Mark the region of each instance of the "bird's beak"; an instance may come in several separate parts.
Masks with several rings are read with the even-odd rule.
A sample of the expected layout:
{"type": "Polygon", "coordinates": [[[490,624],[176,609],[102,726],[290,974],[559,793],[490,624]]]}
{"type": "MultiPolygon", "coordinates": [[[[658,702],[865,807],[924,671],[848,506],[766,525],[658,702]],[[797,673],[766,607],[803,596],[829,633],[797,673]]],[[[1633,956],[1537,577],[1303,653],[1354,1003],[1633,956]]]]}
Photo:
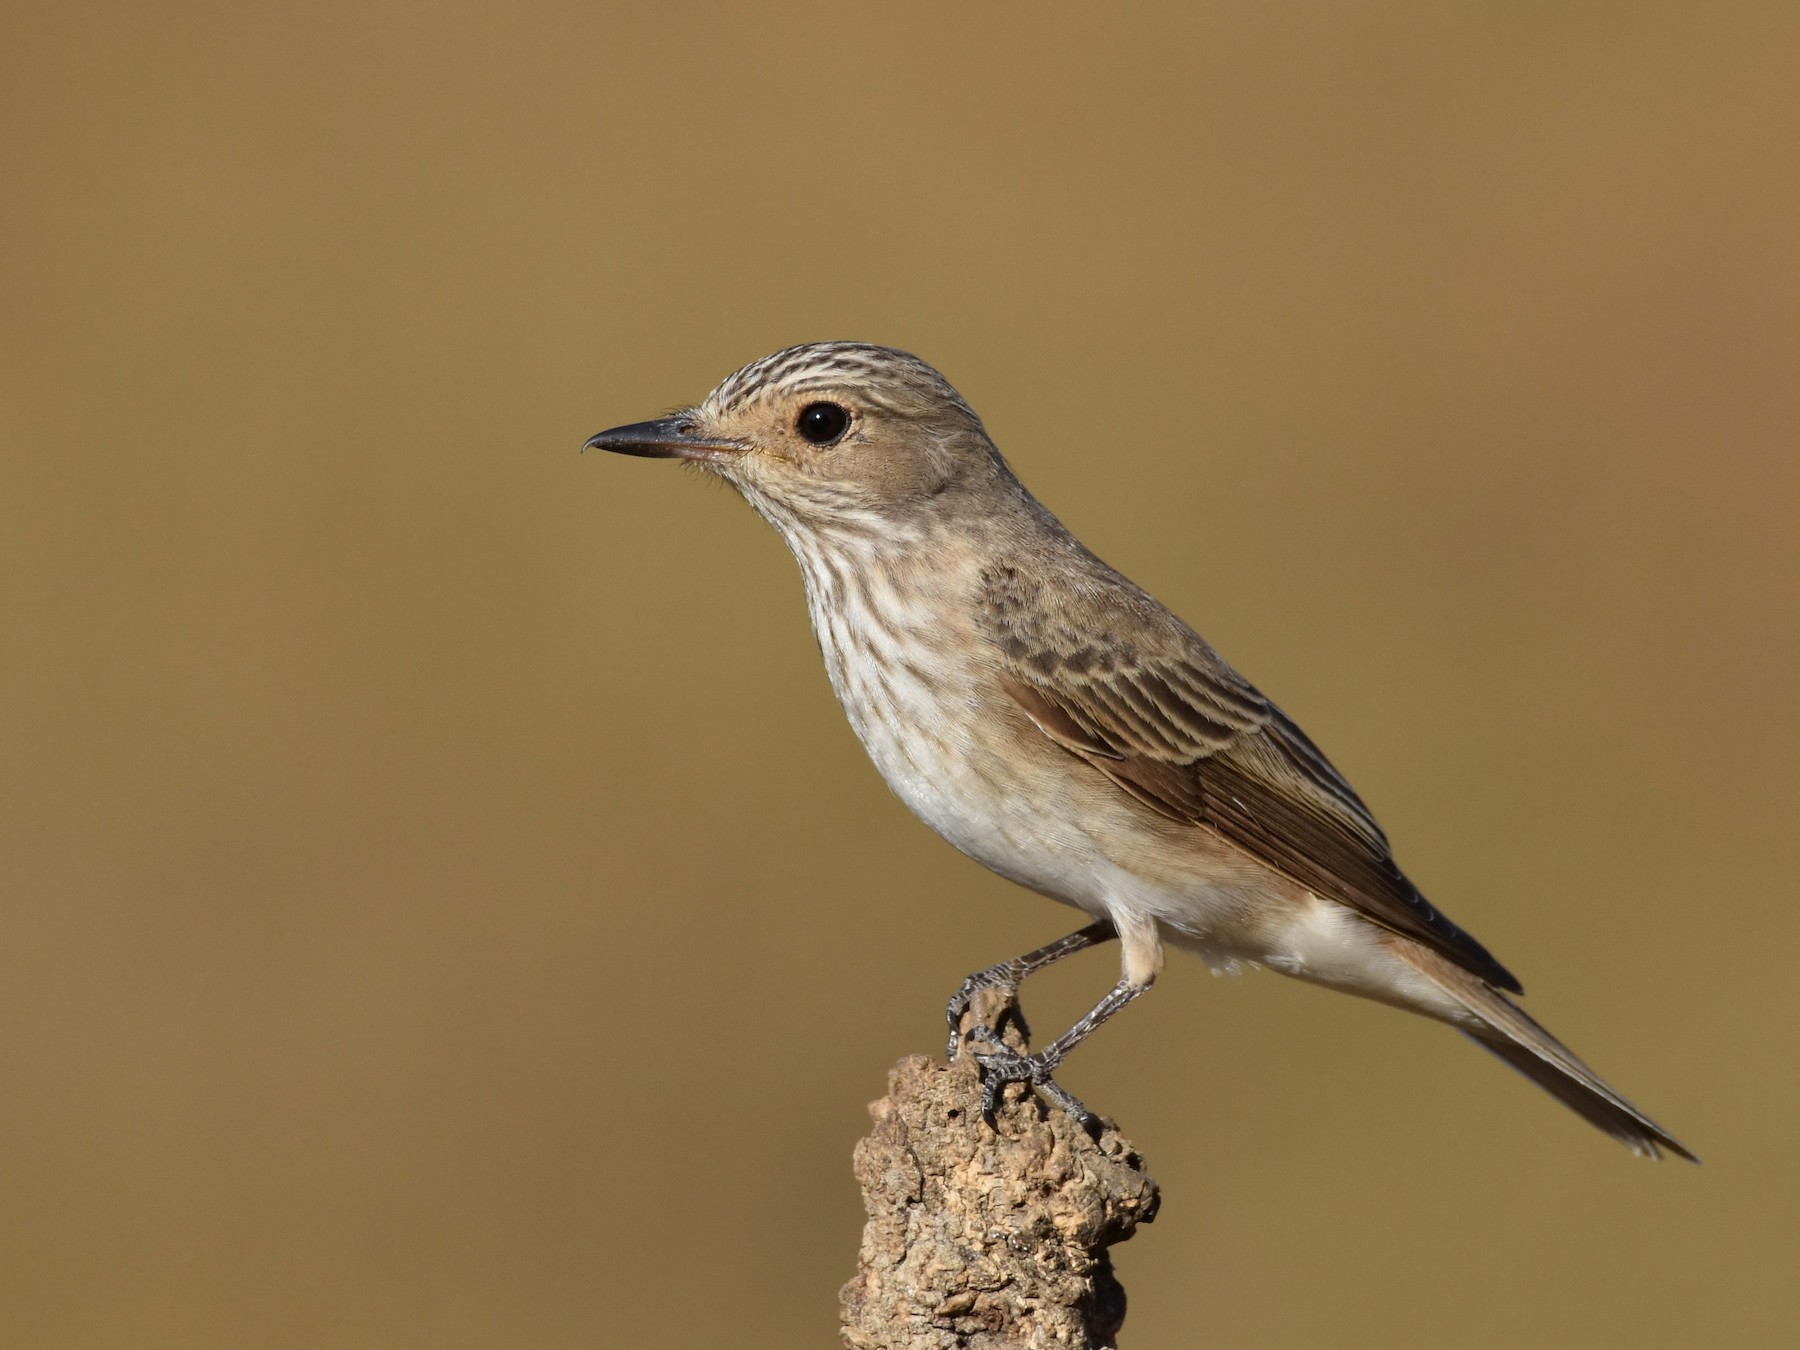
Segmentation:
{"type": "Polygon", "coordinates": [[[671,458],[708,462],[718,462],[736,458],[748,448],[737,442],[703,435],[694,421],[686,417],[677,416],[617,427],[594,435],[585,442],[583,449],[601,449],[617,453],[644,457],[671,458]]]}

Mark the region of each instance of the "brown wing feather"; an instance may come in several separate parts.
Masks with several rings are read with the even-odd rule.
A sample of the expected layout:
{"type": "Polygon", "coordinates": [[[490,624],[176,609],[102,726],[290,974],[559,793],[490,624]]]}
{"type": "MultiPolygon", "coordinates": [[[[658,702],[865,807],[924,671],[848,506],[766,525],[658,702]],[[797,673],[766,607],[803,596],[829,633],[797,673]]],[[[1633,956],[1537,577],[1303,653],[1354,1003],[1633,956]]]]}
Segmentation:
{"type": "Polygon", "coordinates": [[[1041,612],[1010,568],[991,570],[984,613],[1004,660],[1003,687],[1045,734],[1093,766],[1143,803],[1170,818],[1210,829],[1265,865],[1322,896],[1347,904],[1383,926],[1419,941],[1495,987],[1520,992],[1519,983],[1485,948],[1434,908],[1395,865],[1386,838],[1351,787],[1306,736],[1185,625],[1134,588],[1082,597],[1089,608],[1110,601],[1131,611],[1133,633],[1144,633],[1146,617],[1159,650],[1130,649],[1111,633],[1091,644],[1072,640],[1087,627],[1066,611],[1053,623],[1032,621],[1041,612]]]}

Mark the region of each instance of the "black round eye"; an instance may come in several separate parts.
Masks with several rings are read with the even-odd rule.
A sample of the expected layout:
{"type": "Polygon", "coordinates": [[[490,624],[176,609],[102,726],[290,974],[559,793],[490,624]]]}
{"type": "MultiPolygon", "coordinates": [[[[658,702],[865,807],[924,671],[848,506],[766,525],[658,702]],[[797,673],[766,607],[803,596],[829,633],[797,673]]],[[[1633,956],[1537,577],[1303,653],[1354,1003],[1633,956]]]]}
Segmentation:
{"type": "Polygon", "coordinates": [[[816,445],[829,445],[843,436],[849,426],[850,416],[846,409],[834,403],[826,402],[816,402],[805,406],[799,414],[796,425],[799,436],[816,445]]]}

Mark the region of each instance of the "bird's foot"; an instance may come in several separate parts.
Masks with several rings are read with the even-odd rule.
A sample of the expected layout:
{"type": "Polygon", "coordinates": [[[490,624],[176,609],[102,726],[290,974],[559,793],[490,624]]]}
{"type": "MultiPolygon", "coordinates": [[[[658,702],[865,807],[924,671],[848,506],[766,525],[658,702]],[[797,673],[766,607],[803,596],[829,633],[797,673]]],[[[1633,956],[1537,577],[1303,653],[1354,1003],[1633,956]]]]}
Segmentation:
{"type": "MultiPolygon", "coordinates": [[[[1016,1000],[1020,977],[1007,967],[1015,964],[1010,962],[969,975],[945,1008],[949,1032],[946,1055],[946,1062],[955,1062],[966,1034],[962,1030],[962,1022],[978,995],[984,991],[993,991],[1004,996],[1007,1002],[996,1020],[996,1030],[1011,1021],[1028,1043],[1029,1029],[1016,1000]]],[[[966,1035],[972,1037],[976,1029],[972,1027],[966,1035]]],[[[990,1035],[989,1039],[998,1043],[998,1038],[990,1035]]]]}
{"type": "Polygon", "coordinates": [[[1004,1087],[1011,1082],[1028,1082],[1090,1134],[1098,1133],[1099,1118],[1052,1078],[1052,1074],[1063,1057],[1050,1051],[1025,1055],[1002,1044],[994,1031],[984,1026],[974,1026],[967,1031],[966,1039],[983,1043],[990,1048],[975,1051],[974,1056],[982,1071],[983,1081],[981,1109],[983,1117],[992,1129],[995,1124],[995,1113],[1004,1087]]]}

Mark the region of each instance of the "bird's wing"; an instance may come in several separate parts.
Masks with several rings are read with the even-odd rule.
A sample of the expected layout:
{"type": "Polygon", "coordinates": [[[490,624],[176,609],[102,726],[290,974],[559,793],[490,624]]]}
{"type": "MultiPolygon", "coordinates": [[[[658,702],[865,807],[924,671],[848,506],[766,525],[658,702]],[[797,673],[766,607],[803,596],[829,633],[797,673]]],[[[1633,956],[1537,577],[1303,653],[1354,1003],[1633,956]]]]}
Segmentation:
{"type": "Polygon", "coordinates": [[[1421,942],[1492,985],[1518,993],[1519,982],[1476,941],[1435,909],[1395,865],[1386,838],[1356,793],[1304,733],[1175,616],[1121,578],[1084,577],[1079,588],[1050,598],[1011,567],[998,564],[985,571],[979,613],[999,656],[1003,687],[1041,731],[1151,808],[1178,821],[1207,828],[1264,865],[1320,895],[1346,904],[1382,926],[1421,942]]]}

